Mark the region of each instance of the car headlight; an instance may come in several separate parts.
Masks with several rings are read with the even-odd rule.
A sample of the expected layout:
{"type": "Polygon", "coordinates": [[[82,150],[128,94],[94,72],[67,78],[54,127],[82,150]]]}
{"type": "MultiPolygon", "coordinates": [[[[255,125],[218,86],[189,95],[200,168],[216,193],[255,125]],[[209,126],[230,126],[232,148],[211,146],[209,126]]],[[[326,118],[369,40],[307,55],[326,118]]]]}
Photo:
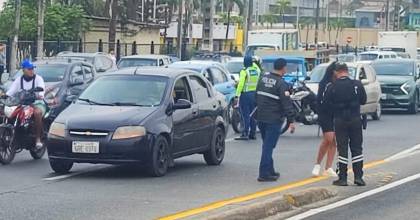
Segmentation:
{"type": "Polygon", "coordinates": [[[408,95],[411,89],[411,84],[410,86],[409,82],[405,83],[401,86],[400,90],[401,89],[406,95],[408,95]]]}
{"type": "Polygon", "coordinates": [[[146,135],[146,130],[144,127],[140,126],[123,126],[125,127],[121,127],[117,128],[112,138],[114,140],[128,139],[132,138],[141,137],[146,135]]]}
{"type": "Polygon", "coordinates": [[[50,127],[49,134],[60,137],[65,137],[65,124],[54,122],[53,122],[50,127]]]}

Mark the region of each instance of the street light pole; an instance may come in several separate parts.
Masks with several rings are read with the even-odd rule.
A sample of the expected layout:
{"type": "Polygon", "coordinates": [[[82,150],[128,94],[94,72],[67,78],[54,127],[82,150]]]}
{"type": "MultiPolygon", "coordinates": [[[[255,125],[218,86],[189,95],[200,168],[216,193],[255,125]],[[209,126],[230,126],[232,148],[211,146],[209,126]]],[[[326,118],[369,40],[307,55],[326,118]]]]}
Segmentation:
{"type": "Polygon", "coordinates": [[[319,21],[320,5],[320,0],[317,0],[316,3],[316,10],[315,27],[315,40],[314,38],[315,47],[318,48],[318,43],[319,21]]]}
{"type": "Polygon", "coordinates": [[[10,74],[14,74],[16,72],[17,62],[17,53],[18,45],[17,47],[18,41],[19,29],[21,10],[21,0],[16,0],[15,5],[15,12],[16,16],[15,18],[14,35],[11,47],[10,60],[10,74]]]}
{"type": "Polygon", "coordinates": [[[177,54],[180,59],[182,59],[182,33],[183,15],[183,0],[179,0],[178,13],[178,19],[177,36],[177,54]]]}
{"type": "Polygon", "coordinates": [[[385,27],[385,31],[388,31],[389,29],[389,14],[390,0],[387,0],[385,12],[386,13],[385,17],[386,15],[385,27]]]}

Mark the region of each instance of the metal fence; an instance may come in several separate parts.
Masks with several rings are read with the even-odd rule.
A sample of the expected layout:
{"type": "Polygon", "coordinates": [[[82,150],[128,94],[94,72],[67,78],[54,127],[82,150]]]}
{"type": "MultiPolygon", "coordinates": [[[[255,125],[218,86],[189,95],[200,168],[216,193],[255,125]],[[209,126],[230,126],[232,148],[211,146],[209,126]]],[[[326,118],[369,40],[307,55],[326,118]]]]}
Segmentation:
{"type": "MultiPolygon", "coordinates": [[[[130,43],[117,41],[114,46],[117,59],[124,56],[142,54],[156,54],[177,56],[178,52],[178,46],[170,41],[164,44],[156,43],[152,41],[148,44],[139,44],[135,41],[130,43]]],[[[88,53],[101,52],[109,52],[110,44],[99,39],[97,42],[83,42],[82,40],[76,41],[44,41],[44,46],[43,53],[44,57],[51,57],[63,51],[84,52],[88,53]]],[[[18,41],[17,58],[19,64],[23,59],[27,58],[35,60],[37,52],[37,45],[36,41],[18,41]]],[[[196,52],[200,51],[201,45],[200,43],[193,44],[189,44],[183,44],[181,60],[189,60],[196,52]]],[[[224,45],[220,43],[214,48],[216,52],[222,52],[227,54],[236,55],[241,53],[237,50],[243,46],[241,46],[232,44],[224,45]]],[[[6,58],[7,70],[10,70],[10,63],[11,41],[10,39],[6,40],[0,40],[1,43],[6,45],[6,58]]]]}

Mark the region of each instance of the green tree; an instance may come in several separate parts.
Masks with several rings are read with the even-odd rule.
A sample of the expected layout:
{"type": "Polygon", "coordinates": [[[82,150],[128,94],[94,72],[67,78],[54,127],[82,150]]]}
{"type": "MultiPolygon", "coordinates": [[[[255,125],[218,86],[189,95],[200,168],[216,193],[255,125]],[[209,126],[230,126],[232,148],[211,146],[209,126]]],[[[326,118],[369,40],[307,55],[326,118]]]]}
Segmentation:
{"type": "Polygon", "coordinates": [[[277,22],[277,17],[273,14],[269,13],[269,14],[262,15],[261,17],[261,21],[262,25],[267,25],[267,30],[269,27],[272,28],[274,23],[277,22]]]}
{"type": "Polygon", "coordinates": [[[332,25],[331,23],[333,29],[337,31],[336,32],[335,44],[339,44],[338,43],[339,34],[343,31],[347,24],[346,23],[343,19],[338,19],[334,21],[333,21],[332,25]]]}
{"type": "MultiPolygon", "coordinates": [[[[78,40],[82,32],[88,30],[89,26],[88,20],[84,18],[85,14],[84,10],[79,6],[65,6],[55,3],[51,3],[46,7],[45,18],[45,40],[55,40],[59,39],[64,40],[78,40]]],[[[35,40],[37,33],[37,10],[36,1],[28,0],[22,0],[22,8],[19,38],[25,40],[35,40]]],[[[13,25],[15,18],[14,0],[9,0],[6,4],[4,10],[0,12],[0,39],[4,39],[11,36],[13,31],[13,25]]]]}
{"type": "Polygon", "coordinates": [[[226,22],[224,22],[227,26],[225,38],[226,43],[225,44],[227,45],[228,38],[231,21],[231,14],[233,9],[235,5],[239,8],[240,12],[239,13],[240,16],[243,15],[244,11],[244,2],[241,0],[219,0],[218,3],[218,5],[223,5],[223,8],[227,11],[225,11],[227,14],[227,18],[226,22]]]}
{"type": "Polygon", "coordinates": [[[277,0],[276,4],[278,9],[278,11],[282,18],[283,24],[283,28],[286,28],[286,26],[285,13],[289,10],[290,10],[291,3],[290,0],[277,0]]]}

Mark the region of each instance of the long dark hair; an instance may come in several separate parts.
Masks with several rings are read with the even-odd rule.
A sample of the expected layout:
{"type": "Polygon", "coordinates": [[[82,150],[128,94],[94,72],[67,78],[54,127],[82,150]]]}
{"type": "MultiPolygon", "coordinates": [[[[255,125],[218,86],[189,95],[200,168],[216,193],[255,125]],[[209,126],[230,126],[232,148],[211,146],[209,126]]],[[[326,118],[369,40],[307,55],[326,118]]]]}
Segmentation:
{"type": "Polygon", "coordinates": [[[325,91],[326,87],[329,83],[333,82],[333,79],[335,71],[336,66],[336,62],[333,62],[326,68],[326,72],[323,77],[319,84],[319,86],[317,96],[318,104],[320,104],[323,98],[323,95],[325,91]]]}

